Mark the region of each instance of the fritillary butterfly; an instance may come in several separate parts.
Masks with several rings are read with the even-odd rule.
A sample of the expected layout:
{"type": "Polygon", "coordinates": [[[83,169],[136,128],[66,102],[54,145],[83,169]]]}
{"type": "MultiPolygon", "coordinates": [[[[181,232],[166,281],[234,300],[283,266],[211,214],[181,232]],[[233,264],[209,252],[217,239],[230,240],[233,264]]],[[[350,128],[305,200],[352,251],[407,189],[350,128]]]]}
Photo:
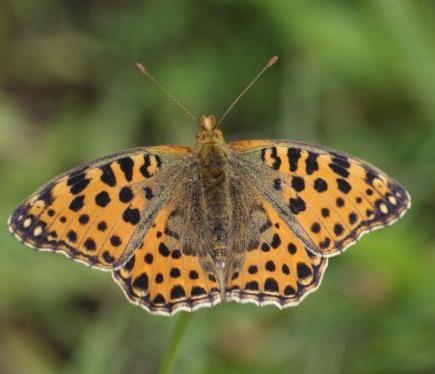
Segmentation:
{"type": "Polygon", "coordinates": [[[332,149],[292,141],[249,140],[226,144],[213,116],[200,116],[200,128],[194,148],[179,145],[138,148],[107,156],[64,173],[42,187],[16,208],[9,220],[10,231],[23,243],[38,250],[61,253],[74,260],[102,270],[110,270],[129,300],[154,314],[172,315],[181,310],[190,311],[218,304],[223,301],[249,302],[259,305],[271,304],[281,308],[297,305],[304,297],[319,286],[329,258],[341,253],[366,233],[391,224],[398,220],[410,207],[410,196],[402,186],[379,169],[357,158],[332,149]]]}

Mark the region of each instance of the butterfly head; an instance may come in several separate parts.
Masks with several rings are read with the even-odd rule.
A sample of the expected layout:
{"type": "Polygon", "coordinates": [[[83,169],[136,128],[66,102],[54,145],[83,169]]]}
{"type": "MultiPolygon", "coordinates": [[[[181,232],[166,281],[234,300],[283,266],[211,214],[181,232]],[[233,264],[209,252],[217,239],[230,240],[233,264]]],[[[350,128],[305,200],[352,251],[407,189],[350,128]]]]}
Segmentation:
{"type": "Polygon", "coordinates": [[[196,138],[196,142],[199,144],[212,143],[221,143],[225,140],[223,138],[223,133],[217,129],[217,124],[216,117],[213,115],[205,116],[207,115],[201,115],[199,122],[200,126],[200,130],[196,138]]]}

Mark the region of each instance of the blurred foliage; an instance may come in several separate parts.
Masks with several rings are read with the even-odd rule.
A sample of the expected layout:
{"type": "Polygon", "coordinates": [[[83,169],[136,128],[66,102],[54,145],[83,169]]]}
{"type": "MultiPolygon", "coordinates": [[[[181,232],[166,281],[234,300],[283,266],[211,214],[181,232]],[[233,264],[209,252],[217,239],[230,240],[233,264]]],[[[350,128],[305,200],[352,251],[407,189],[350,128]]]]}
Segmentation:
{"type": "MultiPolygon", "coordinates": [[[[280,62],[261,79],[221,125],[228,141],[243,138],[280,138],[322,143],[356,155],[383,168],[407,186],[413,198],[413,208],[398,224],[365,237],[350,252],[332,260],[320,289],[296,308],[280,311],[272,307],[230,304],[196,312],[183,337],[176,361],[176,372],[195,373],[424,373],[435,372],[435,237],[433,228],[435,201],[435,2],[431,1],[374,0],[368,1],[258,1],[182,0],[178,1],[98,0],[2,0],[0,8],[0,102],[0,218],[5,222],[13,207],[49,178],[79,163],[131,146],[181,143],[192,144],[198,127],[156,88],[138,74],[131,62],[142,61],[193,113],[221,113],[271,55],[280,55],[280,62]]],[[[55,255],[38,254],[17,243],[3,228],[0,232],[0,373],[151,373],[157,371],[178,318],[153,317],[128,303],[109,274],[92,270],[55,255]]]]}

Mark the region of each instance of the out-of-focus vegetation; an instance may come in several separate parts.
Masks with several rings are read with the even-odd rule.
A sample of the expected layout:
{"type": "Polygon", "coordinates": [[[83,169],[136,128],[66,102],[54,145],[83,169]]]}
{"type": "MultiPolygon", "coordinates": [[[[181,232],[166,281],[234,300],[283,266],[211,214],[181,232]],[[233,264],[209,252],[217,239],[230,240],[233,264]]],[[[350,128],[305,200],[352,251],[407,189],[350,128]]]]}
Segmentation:
{"type": "MultiPolygon", "coordinates": [[[[280,55],[280,62],[257,83],[221,126],[228,141],[243,138],[280,138],[322,143],[356,155],[381,167],[406,185],[413,198],[413,208],[398,224],[365,237],[345,255],[332,259],[320,289],[296,308],[279,311],[272,307],[260,308],[250,305],[227,304],[195,313],[182,339],[175,372],[196,373],[406,373],[435,372],[435,239],[434,235],[435,177],[435,2],[429,1],[374,0],[370,1],[190,1],[2,0],[0,12],[0,217],[4,223],[16,204],[50,178],[74,165],[121,149],[135,146],[179,143],[192,144],[198,126],[134,69],[133,61],[141,61],[195,114],[215,112],[218,116],[271,55],[280,55]]],[[[152,316],[128,303],[109,275],[74,263],[61,256],[35,253],[12,239],[4,226],[0,233],[0,373],[152,373],[158,369],[179,315],[171,319],[152,316]]]]}

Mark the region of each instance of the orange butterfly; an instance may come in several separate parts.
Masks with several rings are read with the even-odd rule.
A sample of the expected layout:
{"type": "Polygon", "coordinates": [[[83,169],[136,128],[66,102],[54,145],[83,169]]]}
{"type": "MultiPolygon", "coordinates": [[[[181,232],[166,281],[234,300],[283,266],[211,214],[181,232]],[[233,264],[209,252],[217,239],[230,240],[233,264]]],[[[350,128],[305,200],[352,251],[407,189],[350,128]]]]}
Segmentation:
{"type": "MultiPolygon", "coordinates": [[[[330,257],[341,253],[366,233],[394,223],[410,208],[410,196],[402,186],[377,168],[352,156],[324,147],[289,141],[250,140],[225,143],[214,116],[200,116],[200,127],[195,146],[163,146],[138,148],[107,156],[64,173],[35,192],[14,211],[9,220],[10,231],[22,242],[38,250],[61,253],[74,260],[102,270],[110,270],[129,300],[154,314],[172,315],[181,310],[190,311],[218,304],[222,301],[250,302],[259,305],[271,304],[283,308],[297,304],[308,294],[318,287],[330,257]]],[[[247,88],[277,59],[273,57],[247,88]]],[[[150,75],[142,65],[137,65],[144,74],[150,75]]]]}

